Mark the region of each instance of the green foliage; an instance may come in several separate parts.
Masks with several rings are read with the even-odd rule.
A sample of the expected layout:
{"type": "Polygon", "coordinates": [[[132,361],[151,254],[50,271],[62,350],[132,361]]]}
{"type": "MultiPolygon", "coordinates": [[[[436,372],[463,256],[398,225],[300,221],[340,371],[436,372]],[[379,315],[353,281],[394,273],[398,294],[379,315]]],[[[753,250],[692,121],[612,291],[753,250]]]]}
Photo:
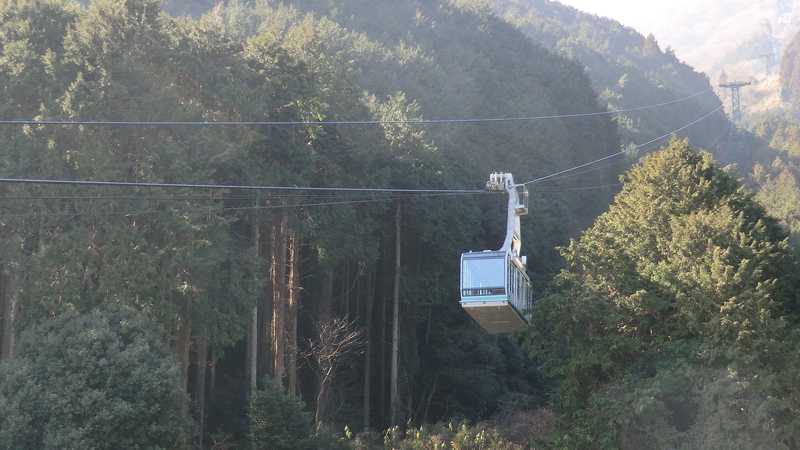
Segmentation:
{"type": "Polygon", "coordinates": [[[523,450],[524,446],[514,443],[502,437],[496,429],[489,426],[481,425],[471,426],[467,423],[463,423],[457,426],[451,423],[447,425],[426,426],[418,428],[411,428],[404,431],[398,427],[394,427],[385,431],[382,443],[376,442],[372,436],[360,436],[348,442],[350,449],[359,450],[382,448],[396,450],[447,450],[451,449],[468,450],[523,450]]]}
{"type": "Polygon", "coordinates": [[[248,409],[249,425],[249,442],[253,449],[262,450],[304,450],[314,448],[315,444],[312,428],[311,416],[305,409],[303,402],[289,394],[281,385],[269,378],[252,396],[248,409]]]}
{"type": "Polygon", "coordinates": [[[650,336],[664,334],[692,337],[703,336],[749,346],[749,338],[756,330],[729,330],[731,324],[757,326],[770,324],[769,312],[774,310],[774,293],[789,261],[788,248],[783,231],[730,175],[713,165],[710,156],[694,153],[685,142],[673,142],[667,149],[646,159],[644,163],[627,173],[625,186],[610,209],[582,237],[563,251],[572,271],[591,283],[593,290],[611,292],[611,301],[630,319],[623,329],[624,334],[646,339],[650,336]],[[727,314],[752,314],[749,319],[760,317],[758,322],[743,321],[744,317],[728,318],[727,314]]]}
{"type": "MultiPolygon", "coordinates": [[[[163,14],[156,0],[97,0],[83,7],[57,0],[0,2],[0,114],[9,117],[174,120],[379,120],[379,127],[3,127],[0,173],[23,177],[314,186],[479,187],[489,171],[512,170],[520,181],[579,164],[619,150],[618,124],[627,140],[638,141],[668,132],[718,105],[713,96],[667,110],[611,120],[607,117],[469,126],[418,127],[386,122],[420,118],[555,115],[667,101],[708,87],[708,81],[647,38],[611,22],[585,16],[551,2],[327,0],[213,2],[168,1],[165,8],[183,19],[163,14]],[[508,22],[492,15],[501,6],[508,22]]],[[[716,401],[717,394],[744,399],[750,413],[736,424],[756,442],[768,442],[754,432],[760,426],[789,443],[797,403],[792,381],[798,358],[786,357],[793,341],[788,320],[794,267],[781,231],[734,179],[680,142],[631,171],[615,204],[580,240],[567,244],[608,205],[616,169],[589,172],[536,186],[522,234],[534,280],[546,280],[565,263],[554,248],[561,244],[568,267],[557,279],[551,295],[541,300],[526,345],[557,383],[557,404],[563,414],[563,446],[613,446],[640,434],[666,447],[682,441],[738,403],[716,401]],[[689,409],[692,423],[670,418],[689,409]]],[[[269,238],[258,249],[253,236],[269,230],[283,206],[318,202],[319,198],[156,190],[115,192],[62,187],[2,186],[1,261],[20,275],[21,326],[85,312],[110,302],[134,308],[175,337],[206,337],[215,357],[230,356],[218,373],[215,407],[245,410],[241,346],[254,304],[270,289],[269,238]]],[[[459,417],[482,421],[512,403],[536,407],[543,396],[540,376],[515,339],[487,337],[457,306],[457,255],[462,251],[496,247],[504,232],[504,205],[493,197],[421,197],[402,199],[401,409],[414,424],[459,417]]],[[[391,201],[321,208],[290,208],[289,226],[299,237],[300,342],[313,334],[318,299],[325,299],[324,279],[333,274],[328,301],[366,327],[365,301],[372,301],[372,426],[386,422],[377,400],[385,396],[385,330],[389,329],[384,300],[391,297],[393,245],[391,201]]],[[[338,440],[312,442],[303,406],[269,384],[249,406],[253,440],[263,448],[332,447],[338,440]]],[[[479,427],[389,433],[390,444],[414,449],[456,444],[466,448],[515,448],[493,432],[479,427]]],[[[334,390],[342,402],[336,425],[361,423],[362,385],[363,360],[357,360],[334,390]]],[[[791,179],[772,175],[761,198],[781,197],[790,206],[791,179]]],[[[705,144],[724,122],[720,117],[691,136],[705,144]]],[[[751,140],[728,153],[752,163],[751,140]]],[[[6,428],[30,434],[30,414],[6,428]]],[[[236,435],[241,425],[224,424],[212,431],[236,435]]],[[[314,391],[315,385],[300,370],[301,390],[314,391]]],[[[31,373],[23,359],[5,371],[31,373]]],[[[731,430],[725,427],[703,441],[711,444],[731,430]]],[[[787,205],[779,217],[789,224],[794,208],[787,205]]]]}
{"type": "Polygon", "coordinates": [[[162,333],[141,315],[125,308],[113,308],[109,310],[97,309],[83,315],[69,314],[32,327],[21,336],[18,359],[0,364],[0,449],[53,449],[76,448],[116,449],[172,449],[185,447],[189,422],[184,413],[188,399],[180,392],[178,372],[172,352],[164,346],[162,333]]]}
{"type": "Polygon", "coordinates": [[[737,181],[714,164],[709,155],[694,152],[685,141],[673,141],[668,147],[646,159],[624,176],[625,185],[609,209],[578,239],[562,250],[569,267],[557,278],[552,294],[538,303],[527,339],[529,351],[541,360],[548,375],[558,382],[557,403],[565,417],[558,445],[571,448],[780,448],[793,446],[791,421],[784,421],[796,405],[774,403],[770,396],[782,392],[775,398],[794,399],[794,388],[775,378],[795,362],[784,343],[797,338],[786,326],[795,301],[794,261],[781,228],[737,181]],[[741,414],[726,413],[734,404],[741,414]]]}
{"type": "Polygon", "coordinates": [[[793,114],[786,111],[773,111],[750,117],[749,122],[750,122],[749,129],[757,136],[767,141],[770,147],[783,154],[792,158],[796,158],[800,157],[800,128],[793,114]]]}
{"type": "MultiPolygon", "coordinates": [[[[666,102],[712,88],[706,75],[681,62],[670,49],[662,50],[653,35],[646,36],[611,19],[596,16],[559,3],[542,0],[492,0],[491,4],[496,12],[536,42],[585,66],[595,89],[610,109],[636,108],[641,105],[666,102]]],[[[663,135],[712,110],[719,105],[719,99],[710,92],[687,101],[655,110],[638,111],[621,115],[616,118],[624,140],[638,143],[663,135]]],[[[688,131],[693,143],[700,146],[715,146],[718,136],[724,132],[728,122],[721,114],[704,121],[703,126],[688,131]]],[[[719,151],[720,157],[725,157],[725,152],[719,151]]]]}
{"type": "Polygon", "coordinates": [[[790,234],[795,248],[800,241],[800,185],[798,185],[798,176],[800,172],[792,162],[787,163],[777,158],[769,168],[759,165],[754,170],[753,178],[759,185],[759,190],[757,194],[757,198],[761,204],[765,205],[768,212],[774,217],[780,220],[790,234]]]}
{"type": "Polygon", "coordinates": [[[800,131],[792,114],[786,111],[774,111],[750,117],[750,128],[753,133],[764,141],[775,152],[772,159],[755,165],[749,177],[757,187],[757,198],[772,216],[779,219],[789,233],[796,249],[800,238],[800,190],[798,190],[798,177],[800,173],[797,159],[800,155],[800,131]]]}
{"type": "MultiPolygon", "coordinates": [[[[196,21],[162,21],[178,44],[164,47],[179,49],[180,70],[165,66],[181,75],[175,86],[185,97],[196,98],[192,86],[204,86],[191,113],[209,117],[354,120],[553,114],[599,109],[597,98],[580,66],[537,46],[485,8],[468,2],[423,2],[417,5],[386,1],[300,1],[289,4],[241,1],[224,3],[196,21]]],[[[523,127],[511,124],[487,127],[419,127],[403,126],[278,129],[262,129],[219,135],[208,131],[203,137],[222,150],[206,160],[213,169],[208,176],[223,182],[239,183],[389,186],[477,186],[493,170],[512,167],[521,179],[614,152],[619,147],[614,123],[606,117],[576,121],[552,121],[523,127]]],[[[495,247],[504,234],[502,204],[493,199],[430,197],[404,203],[404,265],[414,268],[403,273],[403,366],[409,373],[410,410],[423,421],[458,415],[478,419],[497,411],[503,400],[517,393],[537,397],[532,368],[516,344],[500,344],[487,337],[460,311],[456,303],[457,266],[453,256],[464,250],[495,247]]],[[[342,266],[379,267],[392,251],[385,248],[385,228],[389,223],[390,205],[378,204],[296,211],[291,224],[300,232],[320,265],[342,273],[342,266]]],[[[525,221],[526,235],[540,237],[524,241],[537,277],[543,280],[562,263],[553,245],[563,243],[589,222],[611,195],[607,187],[588,192],[563,191],[534,194],[533,203],[540,213],[525,221]]],[[[214,308],[208,292],[226,292],[226,282],[198,285],[193,322],[215,330],[234,329],[232,336],[242,336],[241,311],[247,311],[244,285],[235,308],[214,308]]],[[[607,171],[585,174],[585,182],[603,185],[614,179],[607,171]]],[[[232,259],[216,252],[228,243],[217,233],[209,248],[222,264],[232,259]]],[[[250,218],[219,213],[240,223],[233,231],[241,234],[250,218]]],[[[315,285],[303,286],[310,299],[319,294],[315,285]]],[[[344,410],[354,411],[361,405],[351,400],[344,410]]],[[[306,279],[318,279],[318,268],[314,266],[306,279]]],[[[246,269],[233,273],[235,281],[244,278],[246,269]]],[[[193,5],[172,1],[170,8],[193,5]]],[[[181,179],[181,174],[170,171],[163,175],[181,179]]],[[[184,173],[207,174],[192,167],[184,173]]],[[[355,366],[351,377],[361,376],[355,366]]],[[[240,237],[235,245],[247,246],[240,237]]],[[[232,202],[228,206],[249,206],[232,202]]]]}

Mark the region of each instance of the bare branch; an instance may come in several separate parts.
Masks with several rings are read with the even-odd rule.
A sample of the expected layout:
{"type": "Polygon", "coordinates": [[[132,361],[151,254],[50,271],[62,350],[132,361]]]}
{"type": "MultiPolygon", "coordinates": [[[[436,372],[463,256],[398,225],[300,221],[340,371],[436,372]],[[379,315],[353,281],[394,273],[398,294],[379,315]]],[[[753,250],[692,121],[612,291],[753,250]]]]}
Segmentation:
{"type": "Polygon", "coordinates": [[[304,358],[314,362],[316,366],[319,383],[319,390],[316,408],[315,421],[318,428],[321,424],[326,402],[326,395],[335,378],[338,366],[350,356],[363,353],[366,341],[363,331],[356,326],[355,322],[340,318],[334,318],[318,324],[318,336],[308,340],[307,351],[303,353],[304,358]]]}

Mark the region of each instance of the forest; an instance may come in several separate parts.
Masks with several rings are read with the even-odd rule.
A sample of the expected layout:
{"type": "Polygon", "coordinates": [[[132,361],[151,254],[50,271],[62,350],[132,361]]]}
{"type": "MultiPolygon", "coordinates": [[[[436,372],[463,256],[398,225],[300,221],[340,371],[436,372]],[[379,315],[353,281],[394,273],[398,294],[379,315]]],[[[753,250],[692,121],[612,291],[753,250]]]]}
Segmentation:
{"type": "Polygon", "coordinates": [[[729,123],[708,79],[649,38],[619,24],[545,0],[166,0],[0,0],[0,292],[0,449],[479,449],[800,448],[799,331],[800,136],[791,111],[753,117],[745,128],[729,123]],[[520,181],[531,181],[530,214],[523,218],[522,241],[536,298],[529,327],[515,335],[489,335],[459,307],[459,255],[466,251],[498,248],[505,234],[506,200],[483,190],[488,174],[509,171],[520,181]],[[435,121],[499,117],[547,120],[435,121]],[[42,180],[121,182],[126,184],[47,183],[42,180]]]}

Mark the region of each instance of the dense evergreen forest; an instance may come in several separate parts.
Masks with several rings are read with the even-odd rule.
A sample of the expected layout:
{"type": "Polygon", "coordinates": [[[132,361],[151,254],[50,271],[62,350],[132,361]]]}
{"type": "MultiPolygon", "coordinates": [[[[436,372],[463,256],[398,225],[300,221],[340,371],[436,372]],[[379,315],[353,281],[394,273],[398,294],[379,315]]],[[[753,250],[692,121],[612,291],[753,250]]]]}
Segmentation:
{"type": "MultiPolygon", "coordinates": [[[[497,0],[492,3],[495,11],[535,41],[555,52],[578,62],[585,68],[600,99],[614,109],[634,108],[641,105],[653,104],[708,91],[711,87],[707,76],[680,61],[671,49],[662,50],[652,34],[646,37],[636,31],[610,19],[598,17],[549,0],[497,0]]],[[[642,141],[657,133],[666,133],[686,123],[688,118],[703,110],[709,111],[718,104],[718,98],[709,92],[667,109],[638,112],[635,116],[622,117],[618,122],[625,137],[638,141],[642,141]]],[[[726,126],[725,117],[719,116],[688,132],[689,136],[700,145],[709,147],[726,126]]]]}
{"type": "Polygon", "coordinates": [[[295,122],[294,126],[78,125],[17,124],[0,127],[0,178],[312,187],[366,187],[480,190],[491,171],[510,171],[522,182],[624,151],[624,157],[531,185],[530,214],[523,220],[523,244],[538,297],[530,329],[513,336],[489,336],[458,307],[459,254],[499,246],[505,230],[505,204],[499,196],[479,193],[430,194],[96,186],[0,183],[0,449],[124,448],[303,449],[323,448],[472,449],[571,448],[797,448],[800,395],[794,384],[799,368],[797,251],[800,210],[797,128],[770,117],[746,132],[727,122],[708,81],[648,36],[547,0],[298,0],[294,1],[0,0],[0,118],[69,121],[295,122]],[[507,122],[414,124],[415,119],[561,116],[631,108],[631,112],[507,122]],[[319,121],[377,121],[374,125],[311,125],[319,121]]]}

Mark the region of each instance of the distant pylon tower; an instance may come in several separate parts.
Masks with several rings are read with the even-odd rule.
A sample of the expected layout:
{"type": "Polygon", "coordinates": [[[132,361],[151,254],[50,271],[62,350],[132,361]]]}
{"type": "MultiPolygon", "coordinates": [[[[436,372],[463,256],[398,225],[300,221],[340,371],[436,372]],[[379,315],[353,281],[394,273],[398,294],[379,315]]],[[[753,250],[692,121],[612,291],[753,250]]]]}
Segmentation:
{"type": "Polygon", "coordinates": [[[751,85],[751,82],[720,82],[719,87],[730,90],[731,102],[731,119],[737,125],[741,123],[742,115],[741,109],[740,90],[743,87],[751,85]]]}
{"type": "Polygon", "coordinates": [[[776,64],[776,60],[775,53],[764,53],[766,54],[757,55],[756,59],[761,59],[764,63],[765,67],[765,71],[767,75],[771,75],[776,64]]]}

